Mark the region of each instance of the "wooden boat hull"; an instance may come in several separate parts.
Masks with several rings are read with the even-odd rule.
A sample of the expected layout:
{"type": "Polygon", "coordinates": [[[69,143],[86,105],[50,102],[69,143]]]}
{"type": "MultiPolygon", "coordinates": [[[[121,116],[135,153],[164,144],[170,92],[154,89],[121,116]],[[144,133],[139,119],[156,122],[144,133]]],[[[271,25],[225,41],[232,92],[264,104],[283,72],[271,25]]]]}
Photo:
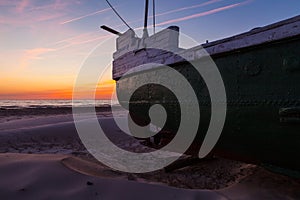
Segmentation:
{"type": "MultiPolygon", "coordinates": [[[[300,150],[300,54],[300,35],[295,36],[260,44],[214,54],[212,57],[223,79],[227,97],[227,112],[225,124],[220,138],[212,153],[221,156],[248,162],[261,164],[265,163],[291,169],[300,170],[299,154],[300,150]]],[[[146,125],[149,121],[148,111],[151,106],[158,103],[164,106],[168,114],[167,122],[157,137],[166,138],[167,142],[171,140],[178,128],[180,121],[180,107],[173,94],[167,88],[154,84],[150,84],[137,90],[129,101],[131,115],[135,122],[141,125],[146,125]]],[[[183,75],[191,84],[197,96],[201,112],[201,118],[198,132],[193,144],[186,153],[197,154],[207,130],[211,115],[211,106],[209,94],[205,83],[199,74],[195,73],[193,67],[187,62],[180,62],[169,65],[183,75]]],[[[126,105],[123,100],[127,98],[128,92],[139,84],[139,75],[150,72],[145,70],[127,76],[117,80],[117,93],[120,103],[126,105]]],[[[157,74],[167,74],[162,69],[156,68],[157,74]]],[[[193,62],[201,62],[201,58],[194,60],[193,62]]]]}

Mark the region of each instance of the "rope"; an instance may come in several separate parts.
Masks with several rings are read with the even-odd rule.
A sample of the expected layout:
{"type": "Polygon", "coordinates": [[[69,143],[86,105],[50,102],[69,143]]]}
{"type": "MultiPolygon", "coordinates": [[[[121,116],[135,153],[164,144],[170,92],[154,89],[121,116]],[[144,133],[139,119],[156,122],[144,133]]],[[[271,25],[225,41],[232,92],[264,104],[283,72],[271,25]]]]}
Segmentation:
{"type": "Polygon", "coordinates": [[[114,12],[121,20],[128,28],[132,30],[132,29],[120,15],[110,3],[108,0],[105,0],[110,7],[114,12]]]}

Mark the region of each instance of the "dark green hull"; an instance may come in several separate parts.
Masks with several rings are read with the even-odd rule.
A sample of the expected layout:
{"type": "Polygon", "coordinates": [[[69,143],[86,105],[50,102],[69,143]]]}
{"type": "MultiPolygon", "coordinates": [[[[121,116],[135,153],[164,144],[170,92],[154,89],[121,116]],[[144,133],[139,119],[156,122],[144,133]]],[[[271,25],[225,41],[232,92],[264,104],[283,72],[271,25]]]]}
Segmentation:
{"type": "MultiPolygon", "coordinates": [[[[295,36],[261,44],[214,54],[212,57],[219,70],[224,82],[227,98],[227,111],[225,124],[220,138],[212,153],[221,156],[253,163],[269,164],[291,169],[300,170],[300,73],[300,35],[295,36]]],[[[158,85],[150,84],[137,90],[131,98],[129,110],[134,120],[141,125],[149,123],[148,111],[151,105],[158,103],[164,106],[168,114],[167,123],[158,137],[171,139],[176,131],[180,122],[180,107],[172,94],[166,89],[158,85]]],[[[194,70],[188,62],[180,62],[170,65],[188,79],[199,100],[201,115],[200,125],[197,137],[188,152],[197,155],[206,133],[211,115],[211,104],[207,88],[203,80],[194,70]]],[[[138,84],[140,74],[147,73],[149,71],[142,71],[135,74],[129,75],[117,81],[117,92],[120,103],[127,96],[127,92],[138,84]]],[[[160,75],[164,73],[161,69],[156,69],[160,75]]],[[[194,62],[201,62],[200,58],[194,62]]]]}

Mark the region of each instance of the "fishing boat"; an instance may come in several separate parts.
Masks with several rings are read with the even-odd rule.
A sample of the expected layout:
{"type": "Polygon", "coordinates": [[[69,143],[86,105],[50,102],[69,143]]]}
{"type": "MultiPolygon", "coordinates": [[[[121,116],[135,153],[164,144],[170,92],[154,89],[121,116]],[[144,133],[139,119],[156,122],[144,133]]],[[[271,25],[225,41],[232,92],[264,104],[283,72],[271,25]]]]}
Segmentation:
{"type": "MultiPolygon", "coordinates": [[[[144,86],[137,87],[144,81],[140,79],[153,71],[158,75],[168,74],[168,70],[158,65],[148,67],[146,63],[156,63],[168,66],[180,73],[188,80],[196,94],[201,115],[196,138],[186,153],[197,154],[204,140],[211,119],[213,103],[205,80],[195,70],[191,63],[201,63],[207,52],[214,62],[222,78],[226,93],[226,102],[218,102],[226,105],[226,119],[220,137],[210,154],[257,164],[265,164],[300,171],[299,155],[300,151],[300,15],[292,18],[262,27],[256,28],[244,33],[220,40],[199,45],[188,49],[179,48],[179,27],[171,26],[150,36],[147,32],[147,20],[145,19],[144,35],[139,38],[131,28],[123,34],[104,26],[104,29],[118,35],[116,42],[116,51],[113,56],[113,78],[116,82],[116,89],[119,103],[128,109],[134,122],[142,126],[147,125],[150,121],[148,112],[151,106],[159,104],[165,108],[167,115],[166,122],[154,139],[158,147],[164,146],[173,139],[180,123],[180,103],[171,91],[158,84],[148,84],[144,86]],[[134,91],[133,95],[128,91],[134,91]]],[[[178,84],[176,79],[173,79],[174,85],[178,84]]]]}

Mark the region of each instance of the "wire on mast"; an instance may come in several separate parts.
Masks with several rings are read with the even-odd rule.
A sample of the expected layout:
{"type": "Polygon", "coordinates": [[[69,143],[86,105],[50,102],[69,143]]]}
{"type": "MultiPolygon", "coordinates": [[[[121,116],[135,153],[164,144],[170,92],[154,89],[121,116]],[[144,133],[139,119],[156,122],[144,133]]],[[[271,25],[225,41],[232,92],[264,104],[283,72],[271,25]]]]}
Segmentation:
{"type": "Polygon", "coordinates": [[[110,7],[114,12],[121,20],[129,29],[133,30],[126,22],[115,9],[110,3],[108,0],[105,0],[110,7]]]}

